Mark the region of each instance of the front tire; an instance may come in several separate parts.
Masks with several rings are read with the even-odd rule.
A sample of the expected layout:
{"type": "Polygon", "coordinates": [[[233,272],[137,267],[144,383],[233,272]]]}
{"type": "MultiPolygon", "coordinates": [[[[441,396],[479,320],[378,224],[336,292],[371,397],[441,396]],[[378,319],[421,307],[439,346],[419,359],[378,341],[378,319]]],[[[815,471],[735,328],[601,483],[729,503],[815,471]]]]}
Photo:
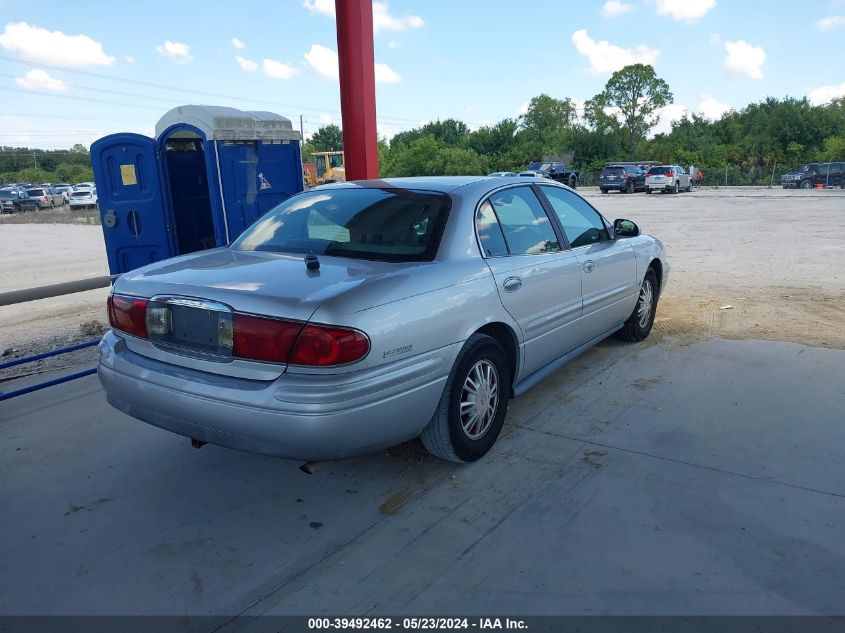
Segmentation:
{"type": "Polygon", "coordinates": [[[618,333],[620,339],[630,342],[638,342],[644,340],[649,334],[652,329],[658,300],[659,290],[657,282],[657,277],[653,269],[649,268],[642,283],[636,306],[632,313],[618,333]]]}
{"type": "Polygon", "coordinates": [[[510,387],[510,370],[505,353],[501,345],[492,337],[481,334],[475,334],[469,338],[456,359],[433,417],[419,437],[428,451],[439,458],[453,462],[464,463],[476,461],[488,452],[498,437],[503,425],[507,410],[510,387]]]}
{"type": "Polygon", "coordinates": [[[810,180],[805,180],[801,182],[800,187],[802,189],[812,189],[814,185],[812,181],[810,180]]]}

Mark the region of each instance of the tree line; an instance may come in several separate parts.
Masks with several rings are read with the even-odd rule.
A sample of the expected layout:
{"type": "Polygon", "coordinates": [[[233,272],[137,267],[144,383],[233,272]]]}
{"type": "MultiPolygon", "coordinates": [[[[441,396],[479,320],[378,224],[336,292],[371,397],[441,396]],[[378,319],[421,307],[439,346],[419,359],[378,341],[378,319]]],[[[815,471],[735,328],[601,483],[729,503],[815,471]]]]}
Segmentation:
{"type": "Polygon", "coordinates": [[[62,182],[71,183],[93,181],[89,151],[82,145],[77,144],[67,150],[48,150],[20,147],[0,146],[0,184],[16,182],[35,183],[51,182],[55,183],[62,182]]]}
{"type": "MultiPolygon", "coordinates": [[[[562,160],[573,165],[589,183],[607,162],[652,160],[672,164],[695,165],[704,171],[706,182],[723,183],[727,169],[729,184],[768,184],[772,178],[812,161],[845,160],[845,97],[823,105],[813,105],[805,98],[771,98],[726,113],[715,121],[693,112],[672,123],[670,132],[648,136],[659,121],[660,109],[674,102],[669,85],[648,65],[634,64],[612,74],[603,91],[586,102],[579,114],[572,98],[558,99],[543,93],[531,100],[525,114],[474,129],[457,119],[438,120],[397,134],[389,141],[378,141],[381,177],[420,175],[456,175],[483,174],[495,171],[519,171],[535,160],[562,160]]],[[[305,161],[310,152],[342,149],[342,131],[336,124],[321,127],[302,148],[305,161]]]]}
{"type": "MultiPolygon", "coordinates": [[[[584,182],[591,182],[606,163],[616,161],[659,161],[670,164],[695,165],[704,171],[706,183],[724,182],[726,171],[729,184],[765,184],[807,162],[845,160],[845,97],[814,106],[805,98],[770,98],[727,113],[714,121],[694,112],[672,123],[670,132],[649,136],[659,121],[660,110],[675,99],[668,84],[649,65],[633,64],[613,73],[602,91],[586,102],[580,112],[571,98],[558,99],[542,93],[531,100],[524,114],[474,129],[458,119],[437,120],[399,133],[389,140],[378,139],[380,176],[468,175],[504,171],[519,171],[535,160],[563,160],[580,171],[584,182]]],[[[69,150],[46,150],[0,147],[0,182],[76,182],[92,180],[89,152],[83,145],[76,145],[69,150]]],[[[310,152],[342,149],[342,130],[335,124],[319,128],[303,146],[303,160],[308,161],[310,152]]]]}

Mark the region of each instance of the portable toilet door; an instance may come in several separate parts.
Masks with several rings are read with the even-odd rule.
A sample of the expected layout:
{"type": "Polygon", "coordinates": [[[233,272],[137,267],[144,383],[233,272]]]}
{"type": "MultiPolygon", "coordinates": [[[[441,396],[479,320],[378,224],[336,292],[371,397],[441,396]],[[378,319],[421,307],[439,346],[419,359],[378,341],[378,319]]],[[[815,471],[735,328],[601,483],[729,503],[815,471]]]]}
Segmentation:
{"type": "Polygon", "coordinates": [[[174,227],[160,163],[157,157],[157,148],[155,139],[132,133],[121,133],[104,137],[91,145],[91,158],[97,189],[101,220],[110,271],[114,274],[120,274],[147,264],[175,255],[174,227]]]}

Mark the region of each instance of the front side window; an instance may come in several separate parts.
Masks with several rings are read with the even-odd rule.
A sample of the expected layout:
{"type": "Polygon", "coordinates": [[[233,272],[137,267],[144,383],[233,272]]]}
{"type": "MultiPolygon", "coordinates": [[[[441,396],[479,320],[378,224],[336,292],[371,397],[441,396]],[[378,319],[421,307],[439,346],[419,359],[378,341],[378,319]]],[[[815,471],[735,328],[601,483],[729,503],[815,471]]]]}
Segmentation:
{"type": "Polygon", "coordinates": [[[498,192],[490,196],[489,201],[494,209],[503,233],[508,250],[511,255],[536,254],[559,251],[560,247],[556,234],[538,198],[529,187],[515,187],[498,192]]]}
{"type": "Polygon", "coordinates": [[[329,191],[314,191],[292,197],[266,214],[244,232],[232,245],[233,249],[244,251],[264,251],[282,253],[323,255],[383,261],[431,261],[436,254],[449,206],[449,198],[445,194],[398,189],[345,188],[329,191]]]}
{"type": "Polygon", "coordinates": [[[603,221],[597,212],[575,193],[556,187],[540,186],[559,219],[571,247],[575,248],[609,240],[608,234],[603,221]]]}

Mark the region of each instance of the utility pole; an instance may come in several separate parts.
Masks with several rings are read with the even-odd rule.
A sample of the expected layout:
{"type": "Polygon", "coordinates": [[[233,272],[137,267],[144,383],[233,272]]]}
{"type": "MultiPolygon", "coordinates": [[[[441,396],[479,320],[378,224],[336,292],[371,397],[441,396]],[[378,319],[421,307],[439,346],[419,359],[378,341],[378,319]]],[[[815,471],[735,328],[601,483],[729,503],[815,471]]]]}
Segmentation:
{"type": "Polygon", "coordinates": [[[300,119],[300,126],[301,140],[304,144],[304,133],[303,120],[303,116],[301,113],[299,117],[300,119]]]}
{"type": "Polygon", "coordinates": [[[33,157],[34,165],[36,170],[38,169],[36,153],[35,155],[34,151],[32,155],[33,157]]]}

